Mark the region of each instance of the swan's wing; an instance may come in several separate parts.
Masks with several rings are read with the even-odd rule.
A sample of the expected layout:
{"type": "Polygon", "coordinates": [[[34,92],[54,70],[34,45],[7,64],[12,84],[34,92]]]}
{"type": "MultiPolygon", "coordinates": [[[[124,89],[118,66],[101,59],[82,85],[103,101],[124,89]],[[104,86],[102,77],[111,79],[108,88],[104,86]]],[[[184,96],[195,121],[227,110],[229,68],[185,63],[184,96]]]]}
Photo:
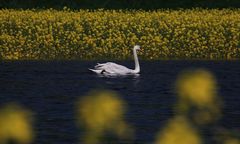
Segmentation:
{"type": "Polygon", "coordinates": [[[124,73],[122,74],[127,73],[129,73],[131,70],[126,67],[115,63],[110,62],[106,62],[108,63],[98,64],[95,66],[96,71],[97,70],[103,70],[108,73],[112,74],[119,73],[119,74],[124,73]]]}
{"type": "Polygon", "coordinates": [[[97,65],[93,68],[98,69],[107,64],[108,63],[104,63],[100,64],[102,63],[97,63],[97,65]]]}

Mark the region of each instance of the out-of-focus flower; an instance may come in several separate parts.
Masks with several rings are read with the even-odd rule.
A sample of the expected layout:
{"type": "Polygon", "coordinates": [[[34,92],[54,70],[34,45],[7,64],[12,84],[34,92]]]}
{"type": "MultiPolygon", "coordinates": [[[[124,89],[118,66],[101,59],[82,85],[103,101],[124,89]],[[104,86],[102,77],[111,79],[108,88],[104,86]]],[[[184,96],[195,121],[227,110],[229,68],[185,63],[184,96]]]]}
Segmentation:
{"type": "Polygon", "coordinates": [[[176,110],[179,114],[190,115],[195,122],[199,124],[204,124],[212,122],[220,117],[220,102],[219,98],[217,94],[217,84],[215,79],[213,75],[209,72],[205,70],[201,69],[196,69],[198,70],[192,70],[183,72],[179,77],[176,83],[176,91],[178,95],[178,102],[176,110]]]}
{"type": "Polygon", "coordinates": [[[191,125],[189,119],[188,121],[185,117],[177,116],[176,116],[167,123],[167,124],[163,129],[157,136],[156,139],[155,144],[202,144],[202,141],[200,135],[199,135],[197,130],[191,125]]]}
{"type": "Polygon", "coordinates": [[[16,104],[9,104],[2,107],[0,109],[0,142],[1,144],[5,144],[13,141],[17,143],[24,144],[28,144],[32,143],[34,138],[34,134],[32,124],[33,121],[32,114],[29,110],[27,110],[20,106],[16,104]]]}
{"type": "Polygon", "coordinates": [[[239,130],[233,130],[221,128],[219,129],[217,129],[215,133],[216,133],[216,136],[215,136],[217,140],[217,143],[224,144],[240,144],[240,134],[239,130]]]}
{"type": "Polygon", "coordinates": [[[234,138],[227,138],[224,142],[224,144],[240,144],[240,139],[234,138]]]}
{"type": "Polygon", "coordinates": [[[217,94],[217,88],[215,79],[212,74],[205,70],[194,70],[192,71],[186,71],[182,73],[177,81],[177,93],[180,98],[190,102],[199,107],[202,107],[210,104],[215,103],[216,98],[217,94]]]}
{"type": "Polygon", "coordinates": [[[132,138],[133,134],[132,128],[126,123],[124,119],[124,115],[126,111],[126,105],[124,101],[115,93],[110,91],[95,91],[90,93],[86,96],[80,98],[79,102],[77,104],[77,117],[79,125],[84,129],[85,133],[83,137],[83,143],[88,144],[94,144],[101,143],[103,138],[109,139],[108,138],[108,134],[112,134],[119,138],[120,139],[132,138]]]}

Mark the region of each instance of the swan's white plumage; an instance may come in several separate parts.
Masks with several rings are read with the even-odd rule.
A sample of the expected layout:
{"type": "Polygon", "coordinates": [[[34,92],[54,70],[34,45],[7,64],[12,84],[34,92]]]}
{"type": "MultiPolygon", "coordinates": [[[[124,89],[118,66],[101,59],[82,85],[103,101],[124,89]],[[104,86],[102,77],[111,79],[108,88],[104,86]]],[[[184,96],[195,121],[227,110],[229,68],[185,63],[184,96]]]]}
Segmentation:
{"type": "Polygon", "coordinates": [[[136,45],[133,50],[135,65],[135,69],[133,70],[126,67],[112,62],[102,63],[103,64],[98,63],[94,68],[95,69],[88,69],[98,74],[115,75],[121,75],[136,74],[140,72],[140,68],[136,52],[136,50],[139,50],[140,48],[140,46],[136,45]]]}
{"type": "Polygon", "coordinates": [[[95,66],[95,70],[101,70],[101,72],[111,74],[127,74],[132,72],[132,70],[127,68],[127,67],[111,62],[106,62],[108,63],[99,64],[95,66]]]}

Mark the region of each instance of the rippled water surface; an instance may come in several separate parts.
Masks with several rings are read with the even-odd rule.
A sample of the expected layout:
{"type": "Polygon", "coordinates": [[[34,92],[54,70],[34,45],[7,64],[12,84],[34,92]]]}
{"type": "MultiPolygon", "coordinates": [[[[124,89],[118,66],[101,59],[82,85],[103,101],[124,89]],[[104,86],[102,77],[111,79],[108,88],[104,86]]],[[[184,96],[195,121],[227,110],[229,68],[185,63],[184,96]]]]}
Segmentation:
{"type": "MultiPolygon", "coordinates": [[[[77,99],[93,89],[108,89],[116,91],[120,94],[123,99],[127,101],[128,105],[127,121],[136,127],[136,143],[146,143],[153,142],[154,136],[165,123],[170,118],[174,115],[173,109],[176,98],[173,90],[175,81],[180,71],[190,68],[204,68],[212,72],[217,78],[219,86],[219,93],[224,102],[223,113],[223,118],[217,123],[225,128],[236,129],[240,129],[240,61],[146,61],[141,61],[141,74],[138,76],[106,78],[107,77],[100,77],[87,70],[94,66],[97,62],[69,61],[54,61],[50,62],[28,61],[21,61],[19,62],[0,62],[0,103],[15,102],[20,103],[35,112],[36,120],[35,126],[37,133],[36,143],[63,144],[69,144],[78,143],[79,137],[79,130],[76,126],[74,118],[74,104],[77,99]]],[[[119,63],[133,68],[133,61],[124,61],[119,63]]]]}

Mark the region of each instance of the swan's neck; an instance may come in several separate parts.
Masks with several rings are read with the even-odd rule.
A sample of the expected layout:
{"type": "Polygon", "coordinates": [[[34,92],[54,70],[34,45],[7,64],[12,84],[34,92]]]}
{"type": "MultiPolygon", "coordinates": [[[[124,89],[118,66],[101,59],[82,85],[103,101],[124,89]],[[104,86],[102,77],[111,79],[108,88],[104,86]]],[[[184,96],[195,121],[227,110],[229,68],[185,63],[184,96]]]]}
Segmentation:
{"type": "Polygon", "coordinates": [[[136,49],[133,49],[133,52],[135,64],[135,69],[132,71],[135,73],[139,73],[140,71],[140,67],[137,55],[136,49]]]}

